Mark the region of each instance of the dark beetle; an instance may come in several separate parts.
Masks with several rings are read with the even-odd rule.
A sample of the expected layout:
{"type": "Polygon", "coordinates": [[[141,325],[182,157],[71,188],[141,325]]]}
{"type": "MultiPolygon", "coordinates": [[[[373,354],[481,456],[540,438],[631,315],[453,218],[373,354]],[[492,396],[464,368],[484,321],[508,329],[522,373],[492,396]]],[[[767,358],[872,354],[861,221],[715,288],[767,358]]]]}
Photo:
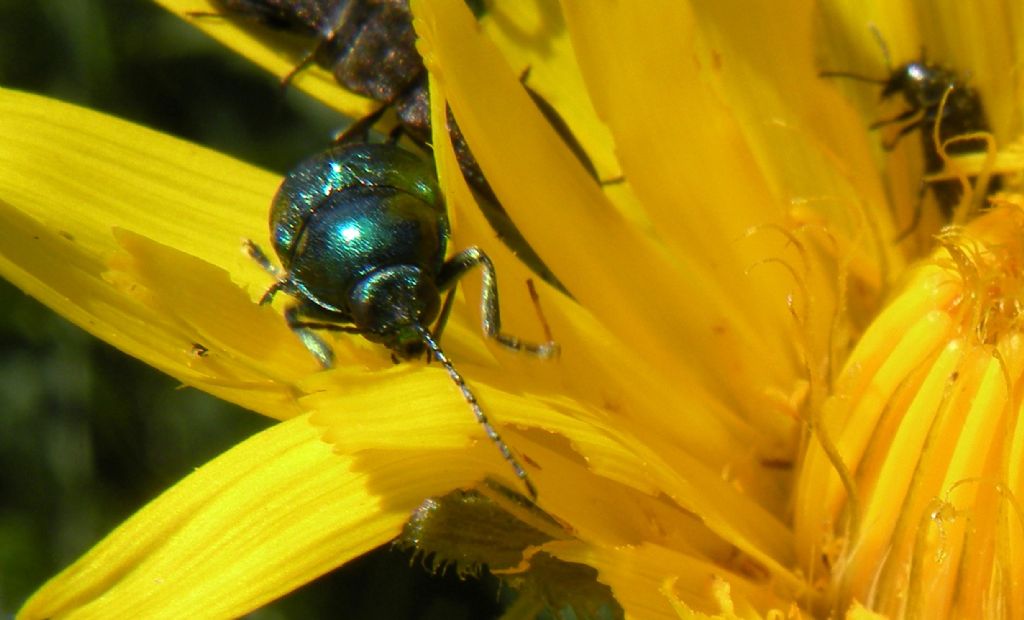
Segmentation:
{"type": "MultiPolygon", "coordinates": [[[[882,85],[881,99],[886,100],[899,94],[908,108],[895,117],[874,122],[870,127],[874,129],[893,124],[904,123],[894,140],[884,145],[888,149],[894,148],[900,138],[913,131],[920,131],[925,174],[933,174],[942,171],[944,163],[935,143],[932,130],[938,122],[939,144],[955,137],[977,132],[989,132],[990,127],[978,92],[966,84],[955,71],[940,65],[921,60],[906,63],[894,69],[886,79],[878,79],[847,72],[822,72],[824,77],[844,77],[882,85]]],[[[934,181],[929,184],[944,217],[949,220],[961,199],[962,187],[958,179],[934,181]]],[[[951,142],[945,148],[946,153],[952,155],[978,151],[978,144],[973,140],[951,142]]],[[[987,190],[995,192],[998,188],[994,179],[987,190]]],[[[916,214],[911,229],[920,215],[916,214]]]]}
{"type": "MultiPolygon", "coordinates": [[[[314,39],[317,45],[284,80],[289,81],[296,71],[313,62],[332,72],[339,84],[348,90],[365,96],[383,104],[377,112],[356,123],[345,135],[358,134],[374,123],[387,108],[394,108],[402,131],[423,148],[430,150],[431,130],[429,93],[426,70],[415,46],[416,37],[407,0],[212,0],[226,12],[248,16],[270,27],[285,30],[314,39]]],[[[479,166],[449,109],[447,115],[449,134],[461,172],[481,204],[481,208],[489,223],[506,245],[538,275],[563,292],[569,293],[517,228],[501,205],[479,166]]]]}
{"type": "Polygon", "coordinates": [[[296,72],[313,62],[332,72],[339,84],[350,91],[394,107],[404,130],[416,141],[424,143],[430,140],[429,101],[422,96],[426,91],[426,70],[415,46],[416,37],[407,0],[213,0],[226,12],[252,17],[270,27],[292,32],[316,40],[316,45],[285,80],[290,80],[296,72]]]}
{"type": "Polygon", "coordinates": [[[260,304],[269,303],[277,292],[284,292],[296,300],[284,313],[288,324],[325,369],[333,365],[333,354],[327,343],[314,331],[319,329],[349,332],[388,347],[395,359],[410,359],[428,352],[445,367],[486,432],[512,466],[532,497],[537,495],[525,471],[487,419],[475,397],[438,344],[458,280],[478,265],[483,270],[482,323],[484,334],[505,347],[543,358],[553,358],[560,350],[555,342],[534,344],[501,332],[496,272],[488,256],[473,246],[445,261],[449,223],[432,167],[411,153],[390,144],[339,145],[304,162],[287,175],[274,198],[270,214],[271,243],[284,269],[278,270],[255,244],[247,242],[249,254],[278,279],[261,298],[260,304]],[[448,292],[443,308],[439,297],[448,292]]]}

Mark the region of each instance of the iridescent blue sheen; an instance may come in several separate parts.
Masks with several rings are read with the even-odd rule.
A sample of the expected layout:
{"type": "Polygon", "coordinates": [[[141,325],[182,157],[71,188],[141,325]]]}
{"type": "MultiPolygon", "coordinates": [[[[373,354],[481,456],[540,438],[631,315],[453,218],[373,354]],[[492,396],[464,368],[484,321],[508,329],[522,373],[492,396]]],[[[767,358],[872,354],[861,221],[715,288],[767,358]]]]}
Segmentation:
{"type": "MultiPolygon", "coordinates": [[[[346,136],[364,136],[387,110],[392,110],[403,135],[429,152],[432,138],[429,89],[426,69],[416,47],[417,39],[408,0],[211,0],[221,13],[243,17],[306,39],[308,53],[282,81],[283,86],[307,65],[316,64],[331,72],[342,87],[381,103],[376,111],[357,121],[346,130],[346,136]]],[[[460,170],[474,193],[484,215],[502,242],[539,276],[567,294],[567,290],[528,241],[505,210],[485,176],[449,108],[446,119],[449,135],[460,170]]],[[[541,110],[596,179],[597,174],[585,152],[555,109],[532,91],[528,91],[541,110]]],[[[290,221],[281,221],[285,231],[274,235],[285,245],[291,243],[290,221]]],[[[488,3],[481,0],[466,0],[477,15],[482,15],[488,3]]],[[[266,43],[280,45],[280,39],[268,37],[266,43]]]]}
{"type": "Polygon", "coordinates": [[[386,345],[404,358],[422,353],[420,336],[396,328],[410,324],[429,325],[438,317],[441,296],[436,284],[443,265],[450,227],[431,166],[411,153],[389,144],[359,144],[334,147],[299,164],[285,179],[273,200],[270,217],[273,246],[288,276],[280,287],[301,300],[299,313],[337,323],[353,323],[364,337],[386,345]]]}
{"type": "Polygon", "coordinates": [[[333,195],[337,196],[351,188],[393,188],[404,192],[424,203],[424,209],[443,221],[443,234],[448,234],[447,218],[431,165],[411,153],[388,144],[358,144],[332,148],[301,163],[289,173],[280,187],[271,205],[270,218],[273,247],[287,269],[300,230],[316,209],[328,208],[327,200],[333,195]]]}
{"type": "Polygon", "coordinates": [[[246,247],[252,257],[277,279],[260,301],[268,304],[277,292],[288,293],[296,301],[285,309],[286,322],[325,369],[333,366],[334,351],[315,331],[332,330],[358,334],[391,350],[395,360],[429,353],[445,368],[486,433],[513,468],[532,499],[537,493],[526,471],[490,423],[475,396],[438,344],[458,281],[475,267],[482,269],[483,285],[481,304],[483,334],[506,348],[547,359],[559,355],[557,342],[532,343],[501,332],[496,272],[491,261],[478,247],[467,248],[445,261],[449,225],[432,166],[392,144],[346,144],[340,145],[304,161],[288,174],[275,196],[270,213],[271,241],[284,269],[277,269],[257,245],[247,240],[246,247]],[[441,292],[448,293],[443,309],[440,302],[441,292]]]}

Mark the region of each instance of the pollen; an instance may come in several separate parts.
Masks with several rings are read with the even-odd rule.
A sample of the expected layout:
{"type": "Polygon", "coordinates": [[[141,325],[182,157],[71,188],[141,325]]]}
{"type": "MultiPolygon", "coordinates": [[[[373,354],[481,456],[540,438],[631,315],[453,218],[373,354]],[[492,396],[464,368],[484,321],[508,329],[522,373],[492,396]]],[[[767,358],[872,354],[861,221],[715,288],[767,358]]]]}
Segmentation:
{"type": "Polygon", "coordinates": [[[928,259],[909,271],[901,287],[852,352],[822,407],[800,472],[794,515],[805,570],[835,611],[856,605],[892,617],[987,617],[1000,608],[1011,618],[1024,614],[1024,514],[1019,503],[1024,471],[1024,426],[1019,424],[1024,386],[1024,337],[1021,318],[1024,302],[1024,197],[1000,198],[984,215],[964,226],[950,226],[937,236],[938,247],[928,259]]]}

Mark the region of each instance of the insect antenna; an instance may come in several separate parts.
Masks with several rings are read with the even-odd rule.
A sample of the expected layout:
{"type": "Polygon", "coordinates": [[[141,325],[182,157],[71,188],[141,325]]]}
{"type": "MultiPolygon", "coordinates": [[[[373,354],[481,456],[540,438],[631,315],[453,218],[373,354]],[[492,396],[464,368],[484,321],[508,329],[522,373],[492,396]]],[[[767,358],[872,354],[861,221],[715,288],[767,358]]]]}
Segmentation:
{"type": "Polygon", "coordinates": [[[876,24],[872,23],[869,25],[869,29],[876,43],[879,47],[886,65],[887,71],[891,73],[893,69],[889,47],[885,39],[876,24]]]}
{"type": "Polygon", "coordinates": [[[483,428],[486,434],[497,447],[506,461],[511,465],[516,475],[523,483],[530,498],[535,501],[537,497],[537,491],[524,468],[489,420],[479,404],[475,395],[457,370],[426,328],[416,325],[416,330],[426,346],[448,373],[452,380],[460,390],[465,400],[472,409],[477,421],[483,428]]]}
{"type": "Polygon", "coordinates": [[[871,83],[881,85],[887,84],[888,80],[886,79],[876,78],[856,73],[844,71],[821,71],[818,77],[837,77],[851,79],[858,81],[871,83]]]}

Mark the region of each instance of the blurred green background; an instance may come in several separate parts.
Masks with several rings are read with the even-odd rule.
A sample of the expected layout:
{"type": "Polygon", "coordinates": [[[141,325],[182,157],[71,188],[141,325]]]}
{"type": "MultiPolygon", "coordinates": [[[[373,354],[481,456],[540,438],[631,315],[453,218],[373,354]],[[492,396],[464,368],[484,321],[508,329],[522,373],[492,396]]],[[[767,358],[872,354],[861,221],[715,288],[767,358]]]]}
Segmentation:
{"type": "MultiPolygon", "coordinates": [[[[5,282],[0,283],[0,617],[9,617],[41,583],[67,565],[147,501],[214,456],[270,423],[265,419],[179,384],[83,333],[5,282]]],[[[0,0],[0,86],[40,93],[109,113],[220,150],[282,174],[295,162],[323,147],[345,120],[296,91],[282,93],[275,80],[146,0],[0,0]]],[[[405,552],[384,547],[252,614],[251,618],[487,618],[499,615],[497,582],[492,578],[462,581],[453,575],[432,577],[405,552]]]]}

